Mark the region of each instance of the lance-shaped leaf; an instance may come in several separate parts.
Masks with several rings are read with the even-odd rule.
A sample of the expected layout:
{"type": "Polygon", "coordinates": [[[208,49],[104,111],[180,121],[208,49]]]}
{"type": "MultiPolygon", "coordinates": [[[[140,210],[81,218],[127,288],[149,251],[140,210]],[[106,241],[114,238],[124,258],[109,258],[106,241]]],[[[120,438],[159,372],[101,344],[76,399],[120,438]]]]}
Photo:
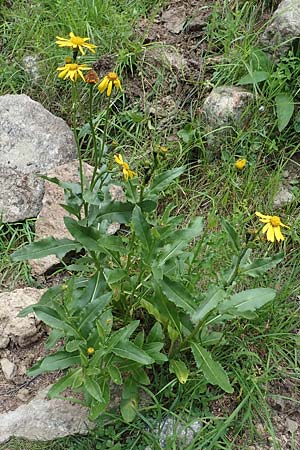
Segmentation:
{"type": "Polygon", "coordinates": [[[153,363],[154,359],[151,357],[144,351],[132,343],[128,341],[126,342],[120,342],[114,347],[113,347],[111,351],[116,355],[120,357],[134,361],[139,363],[143,365],[148,365],[153,363]]]}
{"type": "Polygon", "coordinates": [[[96,400],[101,403],[104,401],[102,392],[99,383],[93,378],[86,376],[84,379],[84,385],[88,393],[96,400]]]}
{"type": "Polygon", "coordinates": [[[223,217],[221,220],[221,224],[223,228],[226,232],[229,239],[231,245],[234,251],[238,253],[241,249],[241,244],[239,236],[235,230],[229,222],[227,222],[223,217]]]}
{"type": "Polygon", "coordinates": [[[99,247],[97,241],[97,240],[101,238],[101,233],[93,227],[84,226],[80,225],[77,221],[70,217],[65,217],[64,222],[66,227],[73,237],[79,242],[87,249],[91,251],[99,251],[99,247]]]}
{"type": "Polygon", "coordinates": [[[197,343],[191,342],[191,347],[197,367],[202,370],[204,375],[208,382],[214,385],[221,387],[224,391],[228,393],[232,393],[233,389],[230,383],[227,375],[225,371],[220,364],[220,363],[214,360],[209,352],[204,348],[197,343]]]}
{"type": "Polygon", "coordinates": [[[185,287],[180,283],[170,279],[165,275],[160,282],[160,287],[163,292],[169,300],[177,306],[183,309],[186,313],[193,314],[195,311],[195,303],[193,298],[185,287]]]}
{"type": "Polygon", "coordinates": [[[135,206],[135,207],[132,214],[132,223],[134,227],[134,230],[136,235],[142,243],[143,249],[149,254],[151,249],[152,243],[151,229],[150,226],[145,219],[139,206],[135,206]]]}
{"type": "Polygon", "coordinates": [[[75,381],[78,385],[78,378],[82,378],[82,368],[77,368],[79,369],[72,369],[64,376],[57,381],[50,389],[47,394],[50,399],[55,397],[69,387],[72,387],[75,381]]]}
{"type": "Polygon", "coordinates": [[[72,326],[65,322],[64,318],[61,318],[55,310],[51,308],[44,305],[37,304],[33,306],[33,310],[38,318],[43,321],[47,325],[53,328],[64,331],[67,335],[77,337],[75,338],[80,338],[80,336],[76,330],[72,326]]]}
{"type": "Polygon", "coordinates": [[[44,372],[50,372],[58,370],[62,370],[67,368],[71,366],[80,364],[80,357],[78,353],[72,354],[64,351],[60,351],[52,355],[47,356],[41,361],[40,361],[31,368],[29,370],[27,373],[31,376],[35,376],[40,374],[44,372]]]}
{"type": "Polygon", "coordinates": [[[189,372],[184,362],[180,360],[171,360],[170,363],[170,373],[174,373],[181,384],[185,384],[188,378],[189,374],[189,372]]]}
{"type": "Polygon", "coordinates": [[[155,176],[150,186],[145,190],[145,194],[161,194],[161,193],[165,187],[169,186],[173,180],[177,178],[185,171],[185,167],[179,167],[177,168],[168,170],[162,173],[155,176]]]}
{"type": "Polygon", "coordinates": [[[279,131],[282,131],[288,124],[294,112],[294,109],[295,105],[293,96],[288,92],[284,93],[282,93],[278,94],[275,98],[277,116],[278,120],[278,127],[279,131]]]}
{"type": "Polygon", "coordinates": [[[73,251],[79,252],[83,247],[75,241],[66,238],[60,239],[56,239],[52,237],[48,237],[39,241],[34,242],[15,251],[12,255],[13,261],[19,261],[31,259],[39,259],[52,254],[56,255],[60,259],[68,253],[68,252],[73,251]]]}
{"type": "Polygon", "coordinates": [[[243,291],[233,295],[228,299],[223,302],[219,305],[219,310],[221,313],[228,312],[235,312],[240,313],[248,311],[254,311],[258,309],[275,298],[276,294],[276,290],[269,288],[256,288],[243,291]]]}
{"type": "Polygon", "coordinates": [[[272,268],[273,268],[283,259],[284,255],[283,253],[278,253],[278,254],[268,257],[258,259],[251,263],[241,265],[240,267],[241,273],[253,277],[257,277],[265,273],[272,268]]]}
{"type": "Polygon", "coordinates": [[[88,334],[94,326],[94,323],[97,319],[100,314],[109,302],[112,296],[112,292],[108,292],[95,299],[93,302],[87,305],[80,315],[78,323],[79,329],[83,334],[86,338],[88,334]]]}
{"type": "Polygon", "coordinates": [[[187,243],[201,234],[203,230],[203,218],[201,217],[197,217],[193,219],[192,219],[189,224],[186,228],[174,231],[168,238],[169,241],[183,241],[187,243]]]}
{"type": "Polygon", "coordinates": [[[208,291],[205,299],[202,303],[200,307],[196,310],[192,317],[193,322],[197,322],[201,320],[210,312],[217,307],[217,306],[220,302],[224,300],[226,294],[225,291],[216,286],[212,286],[208,291]]]}

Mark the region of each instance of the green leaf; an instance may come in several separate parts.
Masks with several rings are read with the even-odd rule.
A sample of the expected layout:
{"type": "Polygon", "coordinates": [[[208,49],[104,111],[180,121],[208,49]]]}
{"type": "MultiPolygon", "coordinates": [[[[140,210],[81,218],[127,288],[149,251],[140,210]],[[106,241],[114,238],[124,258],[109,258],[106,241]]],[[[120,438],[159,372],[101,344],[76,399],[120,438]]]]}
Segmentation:
{"type": "Polygon", "coordinates": [[[229,239],[230,243],[232,247],[235,252],[239,253],[241,249],[241,244],[239,236],[235,230],[229,222],[227,222],[223,217],[221,220],[221,224],[229,239]]]}
{"type": "Polygon", "coordinates": [[[135,233],[141,242],[143,249],[144,250],[149,254],[151,250],[152,242],[151,230],[150,226],[145,219],[139,206],[135,206],[135,207],[132,214],[132,225],[133,223],[135,233]]]}
{"type": "Polygon", "coordinates": [[[201,234],[203,230],[203,218],[201,217],[196,217],[190,221],[189,225],[184,229],[173,231],[168,238],[169,241],[183,241],[187,243],[201,234]]]}
{"type": "Polygon", "coordinates": [[[93,300],[93,302],[87,305],[83,311],[79,318],[79,322],[78,323],[79,329],[83,334],[86,338],[90,331],[94,326],[95,321],[106,306],[109,302],[112,296],[112,292],[108,292],[93,300]]]}
{"type": "Polygon", "coordinates": [[[75,340],[68,341],[65,347],[66,351],[71,353],[80,349],[80,347],[84,347],[85,345],[85,341],[81,340],[75,340]]]}
{"type": "Polygon", "coordinates": [[[28,370],[27,374],[30,376],[35,376],[40,374],[44,372],[50,372],[58,370],[62,370],[67,368],[71,366],[80,364],[80,357],[77,353],[75,354],[71,354],[64,351],[60,351],[52,355],[47,356],[41,361],[40,361],[28,370]]]}
{"type": "Polygon", "coordinates": [[[210,353],[206,349],[202,347],[197,343],[191,341],[191,348],[198,368],[202,370],[204,375],[208,382],[214,385],[217,385],[222,388],[225,392],[229,393],[233,393],[233,389],[230,383],[227,375],[225,371],[219,363],[219,362],[213,360],[210,353]]]}
{"type": "Polygon", "coordinates": [[[104,400],[100,385],[99,384],[94,378],[89,377],[85,377],[84,380],[84,386],[89,394],[96,400],[101,403],[105,402],[104,401],[104,400]]]}
{"type": "Polygon", "coordinates": [[[189,374],[189,372],[184,362],[180,360],[171,360],[170,363],[170,373],[174,373],[181,384],[185,384],[188,378],[189,374]]]}
{"type": "Polygon", "coordinates": [[[67,388],[73,385],[73,383],[78,377],[82,375],[82,370],[83,369],[80,368],[76,369],[72,369],[64,376],[57,381],[50,389],[47,394],[50,399],[56,397],[67,388]]]}
{"type": "Polygon", "coordinates": [[[120,385],[122,384],[122,376],[120,370],[115,366],[111,365],[107,367],[108,371],[109,374],[112,380],[115,384],[120,385]]]}
{"type": "Polygon", "coordinates": [[[154,363],[154,359],[148,355],[145,351],[141,349],[132,343],[128,341],[126,342],[120,342],[114,347],[111,350],[114,354],[122,358],[128,359],[139,363],[143,365],[148,365],[154,363]]]}
{"type": "Polygon", "coordinates": [[[254,311],[274,299],[276,295],[276,290],[269,288],[256,288],[243,291],[233,295],[230,298],[219,305],[219,310],[221,313],[226,312],[237,312],[254,311]]]}
{"type": "Polygon", "coordinates": [[[125,341],[131,336],[138,326],[140,322],[139,320],[135,320],[130,323],[126,326],[114,332],[110,338],[107,344],[108,350],[112,350],[113,347],[117,345],[120,341],[125,341]]]}
{"type": "Polygon", "coordinates": [[[151,329],[147,337],[147,343],[157,342],[161,342],[164,341],[164,336],[161,324],[158,322],[156,322],[151,329]]]}
{"type": "Polygon", "coordinates": [[[241,265],[240,267],[241,271],[242,274],[247,275],[253,277],[257,277],[265,273],[269,270],[273,268],[280,262],[281,262],[284,257],[284,253],[279,253],[269,257],[267,257],[258,259],[251,263],[241,265]]]}
{"type": "Polygon", "coordinates": [[[248,74],[244,76],[239,80],[237,84],[239,85],[256,84],[260,82],[264,81],[268,79],[270,75],[269,72],[265,71],[259,71],[255,70],[252,72],[249,71],[249,74],[248,74]]]}
{"type": "Polygon", "coordinates": [[[52,254],[56,255],[59,258],[61,258],[71,251],[79,252],[83,247],[76,242],[66,238],[60,239],[56,239],[52,237],[48,237],[39,241],[34,242],[15,251],[11,256],[13,261],[19,261],[33,259],[39,259],[52,254]]]}
{"type": "Polygon", "coordinates": [[[155,176],[151,184],[148,188],[145,189],[145,194],[161,194],[164,188],[170,185],[172,181],[179,177],[185,170],[185,168],[183,167],[179,167],[177,168],[168,170],[162,173],[155,176]]]}
{"type": "Polygon", "coordinates": [[[174,304],[170,303],[165,297],[161,295],[159,299],[158,310],[162,313],[164,317],[166,317],[171,327],[177,332],[180,337],[181,334],[181,322],[179,317],[178,312],[174,304]]]}
{"type": "Polygon", "coordinates": [[[110,222],[117,222],[121,224],[127,224],[130,220],[132,212],[134,205],[130,203],[126,203],[115,201],[110,201],[108,202],[102,202],[97,216],[97,220],[107,220],[110,222]]]}
{"type": "Polygon", "coordinates": [[[221,289],[216,286],[211,286],[211,287],[207,293],[205,300],[203,301],[201,305],[196,311],[193,315],[192,318],[193,322],[197,322],[201,320],[210,312],[217,307],[218,304],[223,301],[226,295],[225,291],[221,289]]]}
{"type": "Polygon", "coordinates": [[[124,279],[128,276],[128,272],[126,270],[117,268],[113,269],[111,269],[105,268],[103,272],[106,280],[109,285],[113,284],[118,283],[124,279]]]}
{"type": "Polygon", "coordinates": [[[282,94],[278,94],[275,98],[276,110],[278,122],[278,128],[280,132],[287,126],[293,114],[294,110],[294,100],[293,96],[289,93],[280,93],[282,94]]]}
{"type": "Polygon", "coordinates": [[[123,399],[120,404],[120,409],[122,417],[126,423],[129,423],[133,421],[136,415],[137,411],[137,401],[134,399],[123,399]]]}
{"type": "Polygon", "coordinates": [[[85,226],[80,225],[77,221],[70,217],[65,216],[64,219],[65,226],[73,237],[84,246],[84,248],[90,251],[99,251],[99,246],[97,240],[101,238],[101,233],[97,230],[91,227],[85,226]]]}
{"type": "Polygon", "coordinates": [[[53,309],[43,305],[38,304],[33,306],[33,309],[37,317],[52,328],[64,331],[67,335],[76,337],[80,339],[80,336],[75,328],[74,328],[59,317],[58,313],[53,309]]]}
{"type": "Polygon", "coordinates": [[[139,367],[133,370],[132,371],[132,375],[133,377],[139,385],[150,385],[150,380],[147,374],[143,368],[139,367]]]}
{"type": "Polygon", "coordinates": [[[168,277],[164,276],[160,283],[160,287],[163,292],[169,300],[177,306],[181,308],[186,312],[190,314],[194,314],[195,310],[195,304],[194,300],[185,287],[180,283],[170,279],[168,277]]]}

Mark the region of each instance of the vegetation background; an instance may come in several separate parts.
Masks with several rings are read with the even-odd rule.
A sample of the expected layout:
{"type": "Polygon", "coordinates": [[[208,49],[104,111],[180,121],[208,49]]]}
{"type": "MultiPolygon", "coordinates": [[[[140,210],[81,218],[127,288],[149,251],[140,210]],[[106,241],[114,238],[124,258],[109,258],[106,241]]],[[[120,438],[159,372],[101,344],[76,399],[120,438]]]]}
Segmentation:
{"type": "MultiPolygon", "coordinates": [[[[167,146],[168,150],[164,163],[169,168],[188,163],[187,175],[165,197],[162,207],[172,201],[179,212],[188,218],[202,214],[206,220],[205,251],[198,268],[203,272],[203,286],[216,276],[221,265],[230,260],[230,253],[225,234],[220,230],[219,217],[225,216],[244,236],[259,225],[253,214],[256,210],[273,214],[273,201],[287,164],[292,158],[299,169],[297,154],[299,146],[298,114],[300,58],[296,50],[272,67],[272,77],[266,82],[254,82],[249,87],[257,94],[248,127],[225,138],[218,158],[213,158],[207,148],[206,136],[199,112],[204,98],[212,88],[224,84],[235,85],[246,75],[253,55],[259,46],[259,38],[276,4],[269,1],[210,1],[194,8],[193,12],[210,11],[197,45],[202,45],[202,69],[196,78],[180,80],[186,87],[179,101],[176,113],[163,123],[160,114],[166,79],[175,85],[182,75],[150,62],[145,57],[149,49],[147,36],[162,10],[169,3],[152,0],[74,0],[70,3],[62,0],[19,0],[15,2],[1,0],[1,13],[0,95],[25,93],[70,123],[70,100],[68,87],[57,78],[56,68],[63,63],[64,51],[55,46],[55,36],[67,36],[70,30],[81,36],[88,36],[97,46],[97,56],[102,64],[109,62],[121,77],[125,94],[108,132],[112,148],[116,144],[135,164],[137,171],[143,171],[148,150],[158,145],[167,146]],[[274,97],[282,86],[295,100],[295,113],[283,131],[278,130],[274,97]],[[24,57],[29,55],[37,57],[39,76],[35,82],[25,68],[24,57]],[[142,102],[129,101],[139,80],[143,80],[142,102]],[[234,164],[237,158],[248,159],[244,171],[237,171],[234,164]],[[146,18],[149,29],[137,33],[139,21],[146,18]],[[153,104],[152,113],[140,105],[153,104]]],[[[94,432],[86,437],[72,437],[50,443],[32,443],[14,440],[2,447],[8,450],[25,449],[131,449],[160,448],[154,429],[166,414],[186,423],[201,416],[204,426],[187,449],[248,449],[257,440],[264,450],[272,438],[274,448],[282,449],[282,443],[276,444],[276,435],[287,433],[290,449],[297,449],[297,434],[287,431],[280,422],[289,415],[283,413],[279,421],[274,420],[276,399],[283,396],[294,408],[299,402],[298,352],[299,338],[299,179],[294,179],[295,201],[276,213],[292,228],[283,244],[284,261],[260,281],[260,286],[276,288],[279,292],[275,302],[260,311],[259,318],[249,322],[237,319],[227,330],[227,346],[214,351],[240,388],[232,397],[212,388],[204,392],[201,379],[192,379],[183,387],[174,382],[167,383],[163,373],[157,373],[150,390],[157,392],[155,405],[142,410],[134,424],[124,424],[118,414],[109,413],[102,418],[94,432]]],[[[18,224],[0,224],[0,277],[2,289],[37,284],[25,263],[11,263],[10,254],[25,242],[31,242],[34,235],[34,219],[18,224]]],[[[275,247],[263,241],[260,246],[262,254],[275,254],[275,247]]],[[[89,162],[89,146],[84,147],[85,130],[83,122],[81,126],[84,157],[89,162]]],[[[179,449],[175,435],[167,443],[167,449],[179,449]]],[[[87,94],[81,98],[82,112],[87,104],[87,94]]],[[[86,57],[98,67],[95,57],[91,54],[86,57]]],[[[97,119],[101,125],[104,117],[99,113],[97,119]]],[[[186,7],[191,5],[183,1],[177,3],[186,7]]]]}

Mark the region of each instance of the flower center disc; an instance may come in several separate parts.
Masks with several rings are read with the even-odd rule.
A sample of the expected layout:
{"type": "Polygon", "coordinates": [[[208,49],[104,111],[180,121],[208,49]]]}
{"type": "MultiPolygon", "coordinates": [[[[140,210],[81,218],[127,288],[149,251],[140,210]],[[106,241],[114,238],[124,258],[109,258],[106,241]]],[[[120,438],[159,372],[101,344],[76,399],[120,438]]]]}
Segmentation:
{"type": "Polygon", "coordinates": [[[82,38],[75,36],[76,37],[73,37],[69,40],[73,43],[72,44],[78,45],[82,45],[84,42],[82,38]]]}
{"type": "Polygon", "coordinates": [[[69,70],[77,70],[79,66],[77,65],[79,64],[68,64],[69,68],[69,70]]]}
{"type": "Polygon", "coordinates": [[[116,73],[112,72],[109,72],[107,76],[110,81],[114,81],[117,80],[118,77],[116,73]]]}
{"type": "Polygon", "coordinates": [[[272,216],[270,220],[271,225],[274,227],[276,227],[280,225],[280,218],[277,216],[272,216]]]}

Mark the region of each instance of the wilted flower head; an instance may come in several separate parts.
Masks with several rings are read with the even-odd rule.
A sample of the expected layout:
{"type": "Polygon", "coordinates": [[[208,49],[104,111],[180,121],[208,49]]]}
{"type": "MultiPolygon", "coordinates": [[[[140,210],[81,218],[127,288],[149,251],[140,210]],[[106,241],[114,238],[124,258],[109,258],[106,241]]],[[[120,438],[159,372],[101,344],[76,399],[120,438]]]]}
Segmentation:
{"type": "Polygon", "coordinates": [[[97,74],[94,70],[91,70],[85,75],[85,79],[86,83],[91,84],[95,84],[99,83],[99,78],[97,74]]]}
{"type": "Polygon", "coordinates": [[[276,216],[263,215],[262,213],[258,212],[254,213],[259,217],[261,222],[265,224],[263,228],[262,229],[262,233],[266,233],[267,240],[273,242],[275,241],[275,239],[279,242],[284,240],[284,237],[281,232],[281,227],[283,227],[290,228],[286,225],[284,225],[281,221],[280,217],[276,216]]]}
{"type": "Polygon", "coordinates": [[[94,47],[95,49],[96,47],[94,44],[88,43],[89,38],[83,38],[79,36],[75,36],[73,32],[69,33],[70,38],[68,39],[57,36],[56,37],[57,40],[56,43],[59,47],[70,47],[74,50],[79,50],[83,56],[85,54],[83,48],[86,48],[92,52],[95,53],[94,47]]]}
{"type": "Polygon", "coordinates": [[[72,63],[70,64],[66,64],[62,67],[58,67],[57,70],[61,72],[58,75],[59,79],[60,78],[66,79],[70,77],[71,81],[76,82],[79,75],[85,82],[84,74],[83,76],[82,70],[88,70],[92,69],[84,64],[80,65],[76,63],[72,63]]]}
{"type": "Polygon", "coordinates": [[[247,160],[245,159],[238,159],[235,163],[235,167],[239,170],[245,169],[243,168],[246,166],[247,160]]]}
{"type": "Polygon", "coordinates": [[[114,72],[109,72],[103,79],[99,85],[98,88],[101,94],[102,93],[106,90],[107,90],[107,96],[111,96],[113,86],[117,88],[117,89],[121,89],[121,83],[119,79],[117,74],[114,72]]]}
{"type": "Polygon", "coordinates": [[[115,162],[121,166],[122,166],[122,169],[125,181],[128,181],[128,178],[132,179],[133,177],[137,176],[137,173],[136,173],[131,170],[130,169],[128,163],[124,162],[121,154],[117,154],[119,155],[114,155],[115,162]]]}

